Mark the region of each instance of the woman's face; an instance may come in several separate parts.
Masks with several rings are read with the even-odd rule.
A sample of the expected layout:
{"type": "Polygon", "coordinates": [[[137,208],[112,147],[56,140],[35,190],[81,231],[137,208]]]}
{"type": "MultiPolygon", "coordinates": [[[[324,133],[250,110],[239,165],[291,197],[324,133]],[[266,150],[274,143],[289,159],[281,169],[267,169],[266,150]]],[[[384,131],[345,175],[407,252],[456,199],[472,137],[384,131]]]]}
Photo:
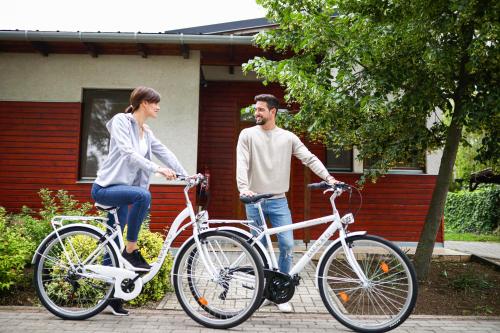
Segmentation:
{"type": "Polygon", "coordinates": [[[160,104],[158,103],[144,102],[145,104],[145,113],[147,118],[151,117],[152,118],[157,118],[158,114],[158,113],[160,110],[160,104]]]}

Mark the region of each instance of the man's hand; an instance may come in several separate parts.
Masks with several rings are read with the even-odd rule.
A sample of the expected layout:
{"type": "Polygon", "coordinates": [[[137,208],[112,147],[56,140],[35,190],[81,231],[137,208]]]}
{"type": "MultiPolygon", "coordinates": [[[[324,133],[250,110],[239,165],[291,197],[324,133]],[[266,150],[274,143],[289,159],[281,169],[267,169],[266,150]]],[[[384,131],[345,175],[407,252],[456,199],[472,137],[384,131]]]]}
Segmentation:
{"type": "Polygon", "coordinates": [[[252,191],[248,190],[246,191],[244,191],[240,192],[240,197],[251,197],[255,195],[256,195],[256,193],[252,191]]]}
{"type": "Polygon", "coordinates": [[[329,175],[326,179],[327,182],[331,185],[333,185],[337,183],[341,183],[342,182],[337,180],[331,175],[329,175]]]}

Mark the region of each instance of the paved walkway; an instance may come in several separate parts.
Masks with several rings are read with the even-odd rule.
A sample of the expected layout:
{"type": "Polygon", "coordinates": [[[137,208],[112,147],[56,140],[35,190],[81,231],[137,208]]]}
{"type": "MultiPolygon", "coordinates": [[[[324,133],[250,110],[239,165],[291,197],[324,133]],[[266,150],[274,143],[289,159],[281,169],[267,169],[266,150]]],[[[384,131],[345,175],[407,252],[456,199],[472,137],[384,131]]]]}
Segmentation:
{"type": "MultiPolygon", "coordinates": [[[[133,310],[129,317],[115,317],[106,311],[90,319],[82,321],[65,321],[54,316],[44,309],[27,307],[0,307],[0,332],[47,333],[100,333],[111,332],[152,333],[156,332],[171,333],[191,332],[195,333],[218,332],[285,332],[289,333],[302,332],[313,333],[338,332],[352,332],[341,325],[329,315],[323,314],[293,314],[257,313],[243,324],[227,331],[206,329],[193,321],[181,311],[149,310],[133,310]]],[[[392,332],[401,333],[413,333],[470,332],[495,333],[500,332],[500,318],[468,317],[413,316],[392,332]]]]}
{"type": "Polygon", "coordinates": [[[500,243],[490,242],[474,242],[452,241],[445,241],[444,245],[445,249],[449,249],[471,254],[491,260],[495,262],[500,266],[500,243]]]}

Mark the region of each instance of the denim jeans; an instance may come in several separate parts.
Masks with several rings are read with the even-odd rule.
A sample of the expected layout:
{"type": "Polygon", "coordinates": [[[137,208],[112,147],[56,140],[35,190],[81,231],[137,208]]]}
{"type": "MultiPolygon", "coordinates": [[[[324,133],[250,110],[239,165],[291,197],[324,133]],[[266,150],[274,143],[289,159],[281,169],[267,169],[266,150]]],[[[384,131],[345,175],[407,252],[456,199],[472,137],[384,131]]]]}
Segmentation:
{"type": "MultiPolygon", "coordinates": [[[[151,201],[151,195],[149,191],[141,187],[125,185],[113,185],[106,187],[102,187],[94,182],[91,192],[92,198],[98,203],[105,205],[119,207],[117,214],[122,230],[128,223],[127,240],[132,242],[136,242],[139,234],[140,227],[147,214],[151,201]],[[129,210],[129,205],[131,206],[129,210]]],[[[108,214],[108,225],[113,226],[115,222],[113,214],[108,214]]]]}
{"type": "MultiPolygon", "coordinates": [[[[265,219],[270,221],[272,227],[278,227],[292,224],[291,215],[286,198],[280,198],[278,199],[270,199],[262,201],[261,204],[265,219]]],[[[293,231],[291,230],[277,234],[278,242],[280,253],[278,261],[279,270],[284,273],[289,273],[292,265],[294,241],[293,236],[293,231]]],[[[253,204],[246,204],[246,210],[247,218],[254,221],[254,225],[260,227],[263,225],[257,207],[253,204]]],[[[268,245],[264,237],[261,241],[265,247],[268,245]]]]}

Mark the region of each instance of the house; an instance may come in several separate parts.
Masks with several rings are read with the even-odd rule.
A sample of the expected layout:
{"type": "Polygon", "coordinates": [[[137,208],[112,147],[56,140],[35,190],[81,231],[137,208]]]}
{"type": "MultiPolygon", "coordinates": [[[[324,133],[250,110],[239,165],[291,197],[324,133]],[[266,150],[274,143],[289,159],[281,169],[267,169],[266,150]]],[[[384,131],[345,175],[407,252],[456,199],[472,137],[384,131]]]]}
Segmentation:
{"type": "MultiPolygon", "coordinates": [[[[252,44],[252,35],[261,29],[272,28],[273,24],[262,18],[165,32],[161,33],[0,31],[0,205],[11,211],[19,210],[23,204],[35,208],[40,205],[37,193],[40,188],[66,189],[79,200],[90,201],[90,188],[100,160],[106,155],[108,139],[104,124],[111,116],[126,109],[130,91],[138,85],[152,86],[162,95],[160,116],[151,126],[157,137],[171,149],[190,173],[205,172],[211,174],[209,213],[212,218],[231,218],[244,217],[244,209],[238,199],[235,177],[235,147],[240,129],[253,125],[240,116],[240,109],[251,104],[256,93],[270,92],[283,99],[283,90],[277,85],[265,86],[251,74],[243,76],[240,65],[257,55],[276,58],[280,55],[262,51],[252,44]]],[[[440,157],[438,153],[425,155],[425,164],[404,165],[363,189],[363,204],[354,227],[397,241],[413,243],[418,239],[436,181],[440,157]]],[[[317,179],[295,159],[292,166],[292,183],[288,195],[294,221],[329,213],[329,201],[320,193],[310,193],[304,185],[317,179]]],[[[158,231],[165,229],[184,205],[181,184],[155,178],[151,187],[153,196],[151,229],[158,231]]],[[[357,180],[367,165],[357,160],[355,149],[337,158],[320,143],[306,143],[309,147],[332,171],[339,179],[352,184],[357,180]]],[[[296,232],[295,237],[307,241],[318,236],[325,226],[319,226],[309,230],[296,232]]],[[[340,210],[357,209],[359,198],[346,196],[340,200],[340,210]]],[[[443,243],[443,233],[441,229],[436,242],[443,243]]]]}

